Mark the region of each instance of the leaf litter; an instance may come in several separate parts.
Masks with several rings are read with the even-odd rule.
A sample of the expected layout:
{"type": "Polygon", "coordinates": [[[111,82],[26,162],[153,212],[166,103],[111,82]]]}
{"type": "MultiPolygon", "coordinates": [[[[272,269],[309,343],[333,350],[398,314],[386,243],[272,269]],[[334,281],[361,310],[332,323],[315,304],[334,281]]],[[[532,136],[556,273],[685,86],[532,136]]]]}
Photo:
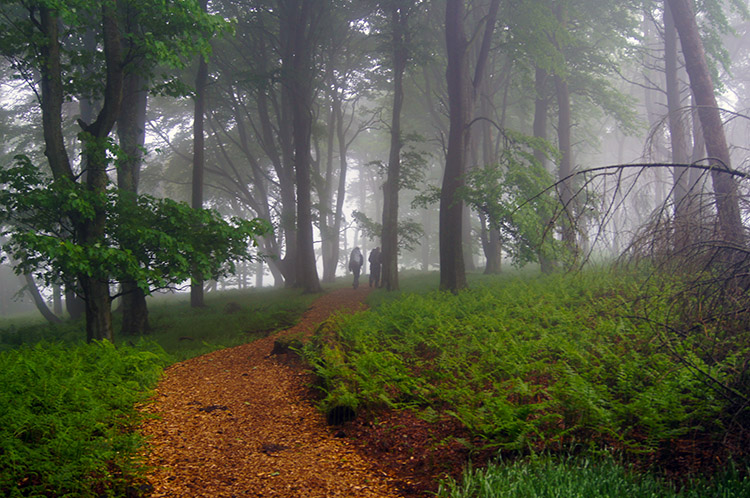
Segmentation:
{"type": "Polygon", "coordinates": [[[148,476],[152,497],[222,497],[245,496],[270,497],[386,497],[423,496],[425,475],[414,474],[414,452],[399,448],[373,453],[373,441],[378,439],[378,431],[364,432],[362,427],[375,427],[365,420],[349,426],[350,436],[344,438],[341,427],[327,426],[324,415],[315,408],[315,393],[310,386],[315,380],[303,364],[270,354],[277,339],[288,336],[309,336],[332,312],[362,310],[369,288],[334,290],[321,296],[294,327],[248,344],[218,351],[169,366],[157,388],[152,402],[142,408],[149,415],[142,428],[149,441],[146,462],[151,470],[148,476]]]}

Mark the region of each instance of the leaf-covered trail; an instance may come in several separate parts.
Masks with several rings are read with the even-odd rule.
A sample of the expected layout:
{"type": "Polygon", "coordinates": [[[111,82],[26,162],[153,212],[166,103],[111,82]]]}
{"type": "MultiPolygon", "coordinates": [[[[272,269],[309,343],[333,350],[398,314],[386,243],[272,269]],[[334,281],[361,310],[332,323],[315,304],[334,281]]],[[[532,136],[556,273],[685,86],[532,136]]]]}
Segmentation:
{"type": "Polygon", "coordinates": [[[157,389],[154,402],[144,408],[151,413],[158,413],[160,417],[147,420],[143,432],[150,437],[148,464],[154,468],[149,477],[153,497],[397,497],[393,478],[377,469],[344,438],[338,438],[309,400],[309,376],[281,363],[270,354],[275,340],[281,336],[312,331],[334,311],[363,309],[362,302],[370,289],[362,288],[357,290],[341,289],[325,294],[314,303],[297,326],[249,344],[219,351],[170,366],[157,389]]]}

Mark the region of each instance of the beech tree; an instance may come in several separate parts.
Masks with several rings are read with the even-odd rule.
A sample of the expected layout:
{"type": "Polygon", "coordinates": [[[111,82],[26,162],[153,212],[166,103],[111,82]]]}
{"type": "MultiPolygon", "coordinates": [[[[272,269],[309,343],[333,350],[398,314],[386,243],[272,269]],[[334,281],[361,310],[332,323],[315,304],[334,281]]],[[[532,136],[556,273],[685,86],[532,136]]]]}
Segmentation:
{"type": "Polygon", "coordinates": [[[319,120],[325,118],[326,133],[316,135],[314,148],[317,152],[312,171],[312,183],[317,196],[316,206],[318,214],[316,222],[321,235],[321,258],[323,265],[322,282],[333,283],[340,260],[342,236],[342,223],[344,219],[344,205],[349,168],[350,150],[354,142],[363,132],[372,127],[376,113],[363,109],[362,102],[370,98],[369,80],[365,74],[374,62],[370,50],[371,38],[355,22],[362,14],[360,5],[346,4],[333,11],[327,21],[330,28],[325,30],[321,61],[324,73],[322,91],[318,92],[319,120]]]}
{"type": "Polygon", "coordinates": [[[447,152],[440,201],[440,288],[454,292],[467,286],[462,246],[461,242],[463,202],[458,194],[465,181],[464,176],[466,165],[466,147],[468,143],[470,130],[469,125],[473,100],[485,74],[486,64],[499,6],[499,0],[491,0],[487,15],[484,19],[480,39],[481,46],[475,64],[473,77],[469,71],[468,49],[470,45],[464,28],[465,8],[463,0],[448,0],[446,4],[445,29],[447,56],[446,76],[448,88],[450,125],[447,152]]]}
{"type": "MultiPolygon", "coordinates": [[[[146,113],[147,107],[147,92],[145,88],[145,78],[136,72],[129,72],[124,79],[123,101],[126,105],[121,106],[120,114],[117,121],[117,130],[122,157],[117,166],[117,185],[120,190],[124,202],[137,202],[139,178],[145,140],[146,113]]],[[[133,279],[127,279],[121,282],[122,290],[122,321],[121,330],[124,335],[139,335],[147,331],[149,327],[148,318],[148,311],[144,292],[133,279]]]]}
{"type": "Polygon", "coordinates": [[[382,264],[381,269],[381,286],[389,290],[398,290],[398,226],[399,194],[401,179],[401,151],[403,144],[401,125],[401,114],[404,98],[403,78],[410,55],[410,20],[416,7],[416,2],[393,1],[384,3],[381,7],[388,19],[388,30],[390,34],[390,40],[393,87],[393,103],[391,111],[390,134],[390,146],[387,169],[387,177],[383,187],[384,196],[382,222],[381,245],[382,264]]]}
{"type": "MultiPolygon", "coordinates": [[[[110,134],[119,115],[125,76],[134,66],[133,49],[124,44],[122,17],[124,11],[135,12],[143,28],[137,37],[129,37],[139,48],[141,56],[150,61],[161,61],[172,65],[177,64],[189,54],[208,50],[207,39],[224,23],[202,13],[191,0],[168,6],[144,2],[121,0],[109,0],[102,3],[70,0],[66,2],[8,2],[4,4],[3,31],[0,40],[0,52],[12,61],[16,71],[23,75],[40,74],[38,88],[34,79],[26,78],[36,93],[42,113],[45,153],[53,178],[61,182],[85,182],[86,189],[96,200],[105,195],[109,181],[108,171],[112,151],[110,134]],[[96,96],[102,105],[92,122],[78,121],[85,176],[78,174],[66,148],[63,130],[63,102],[81,95],[96,96]],[[93,51],[87,50],[81,40],[93,33],[99,46],[93,51]]],[[[77,284],[86,304],[87,339],[112,339],[110,281],[105,272],[92,271],[90,267],[81,267],[77,272],[77,284]]],[[[91,212],[71,211],[70,218],[73,227],[70,237],[71,242],[91,252],[97,252],[107,247],[107,204],[97,200],[90,205],[91,212]]],[[[154,67],[157,63],[153,62],[146,67],[154,67]]]]}
{"type": "MultiPolygon", "coordinates": [[[[191,204],[194,209],[201,209],[203,205],[203,200],[205,157],[205,149],[204,124],[206,108],[206,88],[208,80],[208,64],[205,56],[199,56],[198,65],[195,81],[193,136],[193,160],[191,204]]],[[[203,288],[204,282],[197,267],[191,279],[190,296],[191,307],[204,307],[204,293],[203,288]]],[[[205,12],[207,6],[207,0],[200,0],[200,9],[205,12]]]]}
{"type": "MultiPolygon", "coordinates": [[[[217,278],[234,272],[235,260],[250,259],[249,247],[255,244],[255,239],[270,230],[265,220],[224,219],[215,211],[193,209],[185,203],[143,195],[136,197],[125,195],[111,185],[103,192],[95,192],[83,185],[64,179],[54,180],[47,177],[26,156],[18,156],[13,167],[0,169],[0,222],[7,227],[0,233],[5,239],[1,247],[16,263],[16,272],[39,275],[48,283],[61,282],[72,285],[84,273],[107,283],[108,288],[117,282],[132,281],[144,292],[177,286],[191,275],[196,267],[204,277],[217,278]],[[107,236],[96,246],[81,244],[75,237],[77,226],[76,218],[91,218],[98,208],[106,213],[104,232],[107,236]]],[[[88,339],[111,339],[110,337],[88,339]]]]}
{"type": "Polygon", "coordinates": [[[731,170],[731,162],[719,108],[714,93],[714,88],[694,12],[689,0],[667,0],[679,37],[684,56],[692,94],[694,96],[705,142],[706,151],[712,166],[711,173],[718,216],[720,233],[724,241],[742,248],[746,239],[740,212],[737,187],[733,176],[725,171],[731,170]]]}
{"type": "Polygon", "coordinates": [[[295,173],[297,200],[297,228],[296,232],[297,254],[295,274],[295,286],[303,288],[305,292],[320,292],[321,288],[316,265],[313,241],[310,167],[311,155],[311,139],[313,119],[312,108],[314,85],[314,60],[315,50],[320,38],[321,23],[328,7],[323,0],[314,1],[300,0],[280,0],[278,4],[280,13],[280,32],[284,46],[282,62],[283,85],[287,96],[292,116],[295,173]]]}

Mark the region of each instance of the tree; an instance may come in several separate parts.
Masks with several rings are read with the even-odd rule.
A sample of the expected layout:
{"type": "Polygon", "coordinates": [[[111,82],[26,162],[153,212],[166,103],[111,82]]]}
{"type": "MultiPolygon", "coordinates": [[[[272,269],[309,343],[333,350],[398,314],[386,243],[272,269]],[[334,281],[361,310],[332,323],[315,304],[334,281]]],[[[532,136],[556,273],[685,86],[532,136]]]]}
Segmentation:
{"type": "Polygon", "coordinates": [[[295,175],[297,192],[297,254],[295,284],[306,292],[320,292],[321,288],[318,276],[313,241],[311,188],[310,171],[311,149],[314,52],[319,38],[322,18],[328,9],[324,1],[280,0],[281,32],[287,44],[286,58],[282,60],[283,84],[287,92],[292,113],[295,175]]]}
{"type": "Polygon", "coordinates": [[[399,2],[395,1],[383,6],[390,20],[389,25],[391,37],[393,92],[393,100],[390,130],[390,150],[388,158],[387,178],[383,188],[384,197],[382,221],[381,248],[382,261],[381,272],[381,286],[389,290],[398,290],[398,215],[401,168],[401,150],[403,143],[401,128],[401,113],[404,99],[403,78],[409,56],[410,37],[409,18],[415,6],[414,2],[399,2]]]}
{"type": "Polygon", "coordinates": [[[731,162],[721,117],[714,92],[714,88],[694,12],[688,0],[667,0],[680,40],[692,92],[697,106],[707,153],[713,167],[711,173],[718,216],[720,234],[725,242],[744,248],[745,240],[744,229],[740,213],[737,187],[732,175],[724,172],[731,169],[731,162]]]}
{"type": "MultiPolygon", "coordinates": [[[[117,123],[117,130],[122,157],[118,164],[117,185],[121,192],[123,202],[136,202],[136,197],[138,193],[138,184],[145,140],[145,131],[147,100],[147,95],[144,78],[136,72],[130,72],[125,76],[123,98],[124,104],[121,108],[117,123]]],[[[121,331],[123,335],[139,335],[144,333],[149,329],[148,315],[145,293],[133,279],[121,282],[122,290],[122,319],[121,331]]]]}
{"type": "MultiPolygon", "coordinates": [[[[206,89],[208,78],[207,58],[200,56],[198,62],[198,67],[195,82],[193,139],[193,160],[191,205],[195,209],[201,209],[203,205],[203,191],[205,160],[205,148],[204,125],[206,101],[206,89]]],[[[200,272],[196,267],[196,271],[191,280],[190,297],[191,307],[202,307],[204,303],[203,281],[200,277],[200,272]]],[[[204,12],[207,7],[207,0],[201,0],[201,8],[204,12]]]]}
{"type": "Polygon", "coordinates": [[[466,148],[469,141],[469,119],[473,101],[484,75],[499,5],[499,0],[492,0],[484,21],[480,48],[475,65],[473,79],[469,73],[468,49],[469,45],[464,28],[465,9],[463,0],[448,0],[446,4],[445,29],[447,56],[446,76],[448,88],[450,124],[444,174],[440,202],[440,287],[445,290],[456,291],[467,286],[461,240],[463,203],[458,193],[463,185],[466,162],[466,148]]]}
{"type": "Polygon", "coordinates": [[[553,178],[535,156],[540,151],[548,155],[553,153],[552,148],[544,140],[508,133],[505,137],[505,144],[496,162],[475,168],[467,174],[467,183],[461,193],[464,200],[487,218],[489,226],[498,233],[502,244],[514,263],[519,266],[538,259],[541,253],[550,258],[556,251],[557,242],[546,235],[544,228],[552,216],[557,202],[543,192],[553,183],[553,178]]]}
{"type": "Polygon", "coordinates": [[[262,4],[244,5],[233,2],[218,2],[212,4],[223,16],[237,19],[234,36],[218,40],[211,60],[216,69],[211,86],[210,98],[212,103],[208,119],[212,135],[208,137],[207,153],[211,154],[206,166],[207,181],[214,189],[259,217],[272,221],[279,228],[261,240],[261,246],[276,285],[293,285],[296,254],[295,228],[296,204],[290,111],[285,92],[280,84],[278,63],[282,47],[268,41],[278,39],[278,17],[273,9],[262,4]]]}
{"type": "MultiPolygon", "coordinates": [[[[339,263],[342,229],[348,172],[349,149],[360,134],[371,127],[376,113],[363,110],[361,105],[371,94],[368,87],[370,81],[366,74],[373,62],[370,56],[369,44],[371,39],[354,21],[362,14],[357,10],[361,6],[347,5],[332,12],[328,20],[330,26],[324,39],[325,45],[322,59],[325,74],[324,83],[325,92],[319,94],[320,108],[326,112],[326,135],[321,138],[317,132],[316,141],[325,142],[325,155],[318,151],[313,166],[312,181],[317,197],[316,207],[318,212],[317,223],[321,237],[321,257],[323,265],[322,282],[334,282],[339,263]],[[337,164],[333,159],[338,154],[337,164]]],[[[316,143],[315,150],[320,151],[321,147],[316,143]]]]}
{"type": "Polygon", "coordinates": [[[1,249],[17,262],[16,271],[25,274],[40,275],[47,284],[54,282],[72,283],[73,277],[84,273],[111,286],[116,282],[133,281],[145,294],[155,289],[171,288],[183,282],[197,268],[202,278],[218,278],[234,271],[236,260],[251,259],[250,247],[256,245],[256,238],[268,232],[270,226],[263,220],[223,219],[217,212],[203,209],[197,210],[184,203],[142,195],[137,197],[110,186],[102,194],[67,179],[52,180],[44,175],[25,156],[18,156],[14,168],[0,168],[0,220],[6,227],[1,235],[7,237],[1,249]],[[70,236],[77,229],[73,218],[92,218],[97,208],[106,212],[103,243],[96,246],[81,243],[70,236]]]}
{"type": "MultiPolygon", "coordinates": [[[[221,24],[207,16],[196,16],[194,2],[186,2],[168,6],[118,0],[96,3],[71,1],[52,4],[45,2],[10,2],[5,4],[4,32],[0,41],[0,51],[14,62],[14,67],[19,73],[27,75],[35,72],[40,75],[39,89],[35,87],[41,108],[46,157],[54,179],[61,182],[85,181],[87,192],[97,201],[89,205],[93,212],[84,214],[72,209],[70,216],[72,229],[66,241],[95,253],[108,246],[106,228],[108,215],[105,203],[101,202],[109,184],[108,170],[112,148],[109,135],[119,114],[125,74],[135,59],[130,58],[134,52],[123,44],[122,13],[131,10],[138,13],[138,21],[144,25],[140,37],[129,37],[139,48],[144,59],[174,64],[186,55],[206,48],[206,41],[221,24]],[[79,121],[84,175],[77,175],[67,153],[63,130],[62,107],[65,100],[82,95],[97,97],[102,106],[92,122],[79,121]],[[87,51],[81,40],[93,33],[98,43],[96,51],[87,51]]],[[[77,270],[77,283],[86,303],[87,339],[112,339],[112,327],[109,288],[110,282],[107,275],[82,267],[77,270]]],[[[31,85],[35,85],[34,80],[27,78],[31,85]]],[[[146,67],[154,67],[157,63],[153,62],[146,67]]]]}

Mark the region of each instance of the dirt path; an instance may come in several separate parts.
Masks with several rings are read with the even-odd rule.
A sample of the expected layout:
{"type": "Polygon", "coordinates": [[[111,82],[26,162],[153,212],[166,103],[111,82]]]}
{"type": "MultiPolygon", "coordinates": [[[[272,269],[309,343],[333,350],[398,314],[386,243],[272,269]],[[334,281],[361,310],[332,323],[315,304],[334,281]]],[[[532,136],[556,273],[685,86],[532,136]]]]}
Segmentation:
{"type": "Polygon", "coordinates": [[[341,309],[363,309],[362,301],[370,289],[340,289],[324,295],[313,304],[297,326],[253,343],[212,353],[171,366],[158,386],[154,401],[146,409],[161,416],[145,423],[144,432],[151,438],[148,464],[155,469],[149,476],[153,497],[397,497],[393,477],[378,469],[345,438],[338,438],[309,400],[307,375],[283,364],[270,354],[275,339],[283,335],[310,332],[334,311],[341,309]]]}

